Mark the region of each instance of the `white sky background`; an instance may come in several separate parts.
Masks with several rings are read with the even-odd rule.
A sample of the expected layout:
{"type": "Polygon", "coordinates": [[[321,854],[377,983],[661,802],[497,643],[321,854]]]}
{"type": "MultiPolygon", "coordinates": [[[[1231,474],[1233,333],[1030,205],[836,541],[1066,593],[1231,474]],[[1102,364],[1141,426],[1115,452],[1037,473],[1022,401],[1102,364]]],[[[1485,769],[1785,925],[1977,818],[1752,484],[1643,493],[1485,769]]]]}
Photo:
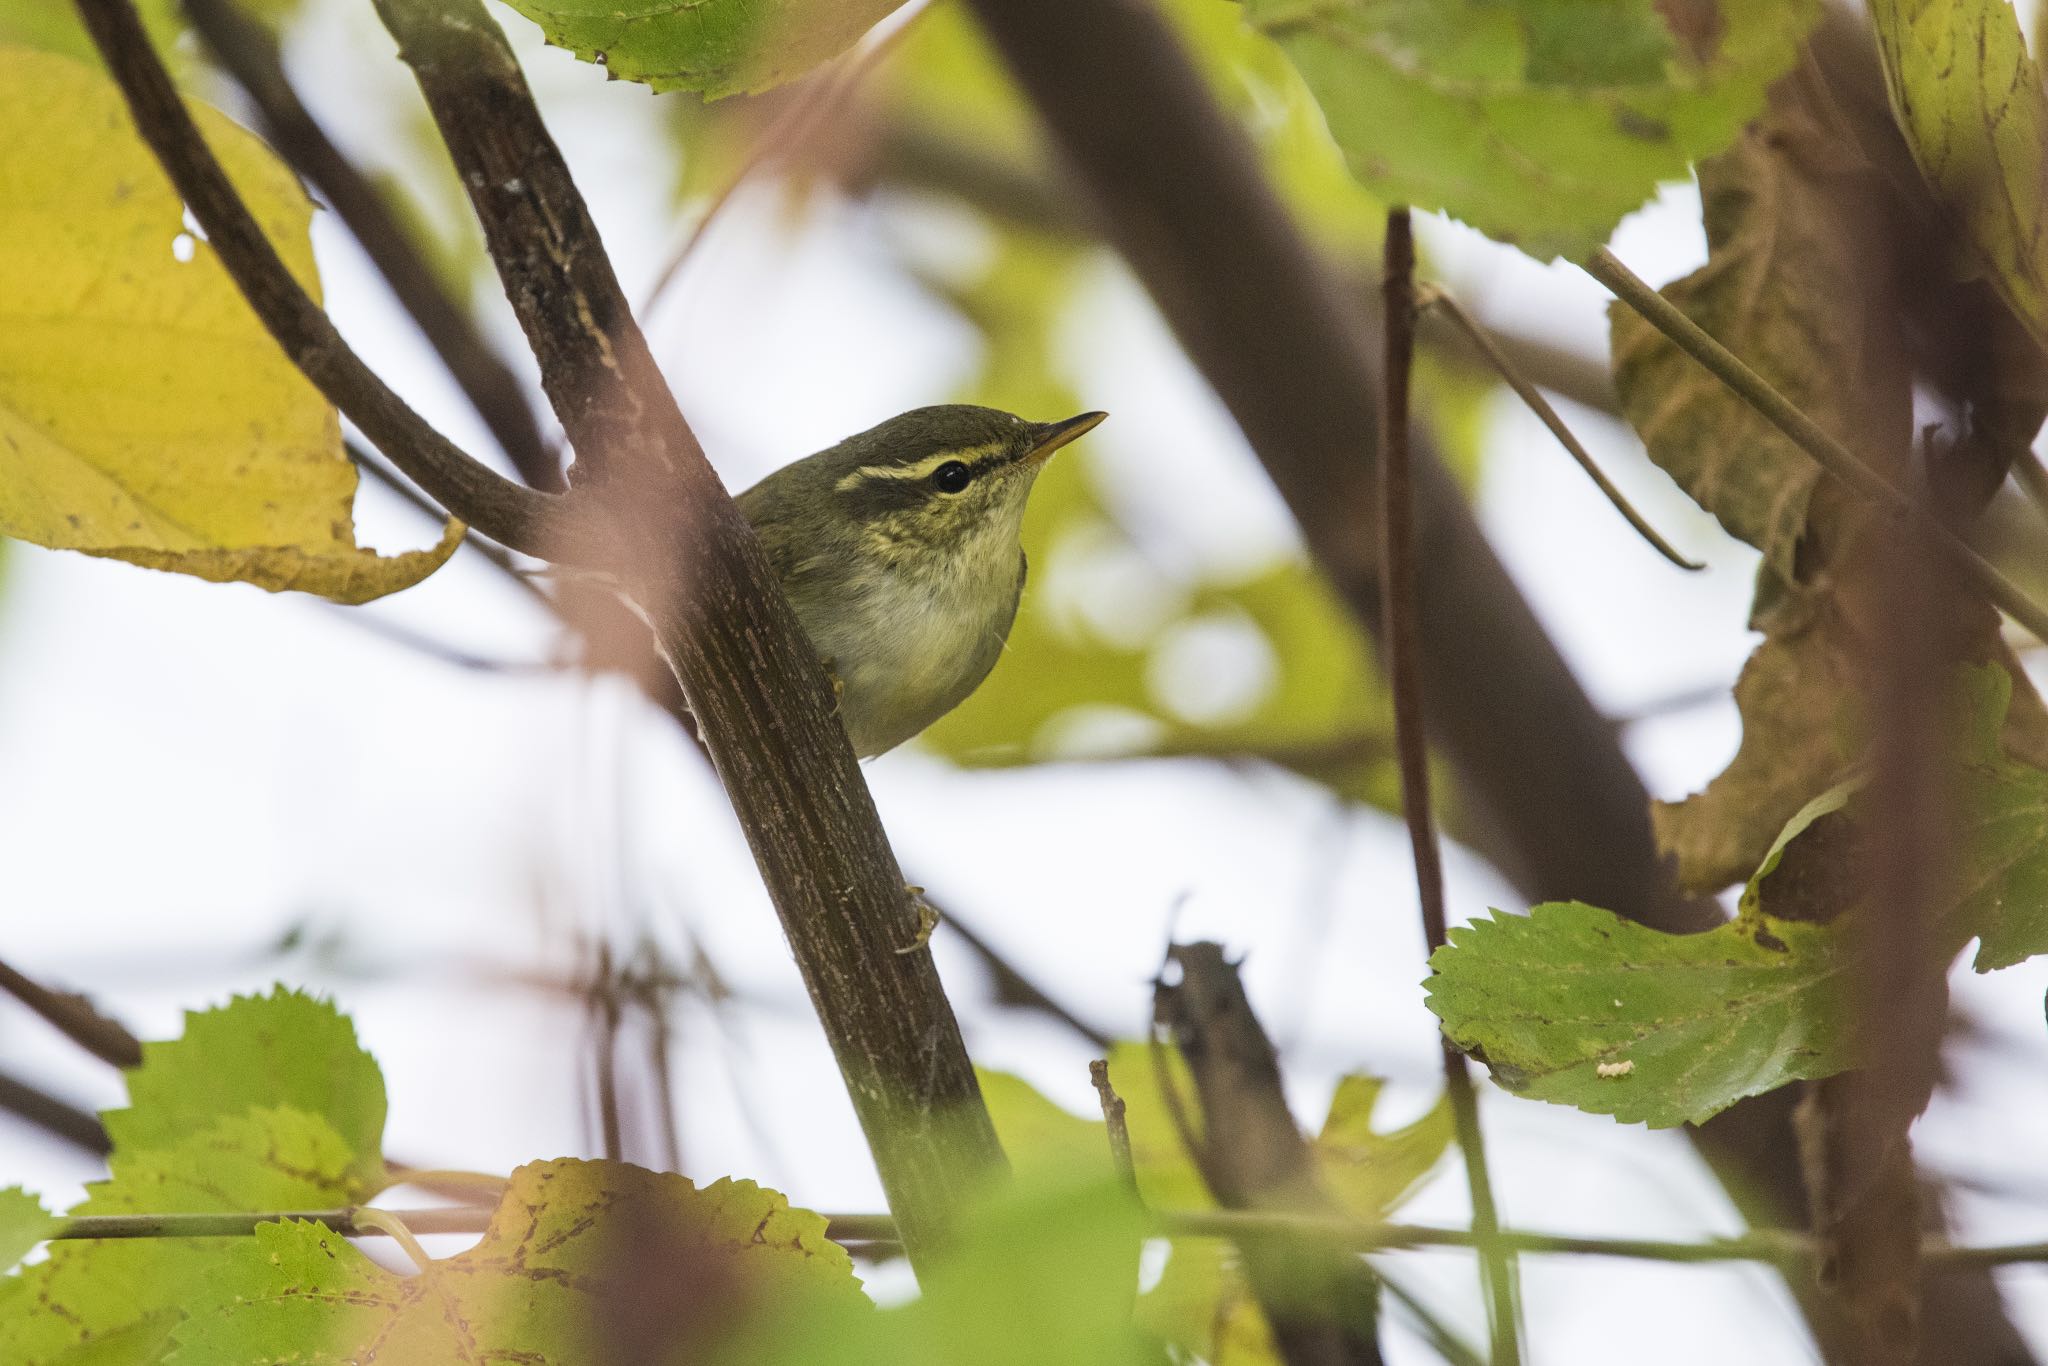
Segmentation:
{"type": "MultiPolygon", "coordinates": [[[[0,610],[0,835],[11,902],[0,952],[32,975],[87,990],[149,1038],[177,1033],[180,1012],[280,979],[334,993],[382,1064],[392,1099],[387,1151],[414,1162],[499,1170],[536,1157],[595,1153],[580,1010],[506,981],[578,970],[573,936],[650,937],[685,962],[694,935],[741,996],[723,1031],[700,1004],[680,1007],[675,1072],[687,1174],[753,1176],[818,1209],[879,1209],[879,1191],[833,1067],[723,798],[685,741],[620,681],[471,674],[372,636],[312,599],[213,585],[85,557],[11,546],[0,610]],[[271,951],[294,926],[328,950],[271,951]]],[[[1405,835],[1383,815],[1341,811],[1304,782],[1185,764],[972,774],[903,752],[867,768],[904,866],[1090,1021],[1129,1034],[1141,1028],[1168,924],[1243,952],[1254,1004],[1284,1043],[1301,1116],[1317,1121],[1338,1073],[1363,1068],[1392,1078],[1391,1118],[1419,1113],[1438,1085],[1405,835]]],[[[974,338],[892,272],[873,213],[824,203],[794,225],[760,193],[738,198],[653,326],[658,356],[731,487],[910,405],[945,400],[972,366],[974,338]]],[[[1504,399],[1496,406],[1480,510],[1497,547],[1601,705],[1622,712],[1735,675],[1751,641],[1742,628],[1754,558],[1687,502],[1611,422],[1570,413],[1597,456],[1674,542],[1712,561],[1707,575],[1679,575],[1632,535],[1532,420],[1504,399]]],[[[1126,277],[1108,265],[1070,330],[1077,391],[1115,416],[1086,446],[1111,486],[1175,552],[1243,563],[1288,542],[1288,523],[1247,449],[1126,277]]],[[[1795,1362],[1810,1359],[1786,1298],[1765,1271],[1551,1258],[1523,1262],[1532,1362],[1795,1362]]],[[[1955,1057],[1958,1084],[1918,1128],[1922,1159],[1956,1178],[1964,1239],[2036,1239],[2048,1224],[2048,1108],[2041,1105],[2044,967],[2037,961],[1986,979],[1958,973],[1957,999],[1984,1034],[1955,1057]]],[[[1485,1085],[1489,1145],[1508,1220],[1538,1230],[1693,1237],[1740,1227],[1682,1139],[1511,1097],[1485,1085]]],[[[506,17],[631,293],[641,293],[676,234],[655,100],[539,45],[530,26],[506,17]]],[[[316,3],[291,45],[295,71],[327,124],[367,161],[388,152],[417,95],[366,8],[316,3]]],[[[1539,267],[1462,229],[1425,219],[1424,244],[1454,288],[1492,317],[1605,351],[1601,291],[1573,269],[1539,267]]],[[[486,440],[339,229],[322,222],[317,239],[331,308],[359,348],[445,431],[480,450],[486,440]]],[[[372,613],[492,657],[541,660],[554,648],[551,623],[469,556],[372,613]]],[[[978,1062],[1017,1071],[1085,1113],[1087,1045],[1037,1017],[993,1009],[981,971],[942,931],[938,957],[978,1062]]],[[[1655,794],[1674,798],[1705,783],[1732,754],[1739,728],[1725,700],[1633,728],[1628,744],[1655,794]]],[[[19,1010],[0,1010],[0,1060],[85,1105],[118,1104],[117,1081],[19,1010]]],[[[1619,253],[1657,281],[1686,270],[1704,254],[1694,194],[1679,191],[1623,228],[1619,253]]],[[[0,1120],[0,1180],[74,1199],[95,1164],[0,1120]]],[[[1479,1316],[1469,1260],[1420,1252],[1381,1263],[1476,1334],[1479,1316]]],[[[1486,868],[1452,851],[1453,917],[1520,904],[1486,868]]],[[[371,489],[360,508],[367,535],[392,548],[430,539],[422,521],[371,489]]],[[[2013,1272],[2008,1302],[2040,1347],[2048,1347],[2048,1294],[2038,1273],[2013,1272]]],[[[1463,1177],[1448,1163],[1403,1217],[1463,1222],[1463,1177]]],[[[1403,1337],[1394,1361],[1431,1359],[1403,1337]]]]}

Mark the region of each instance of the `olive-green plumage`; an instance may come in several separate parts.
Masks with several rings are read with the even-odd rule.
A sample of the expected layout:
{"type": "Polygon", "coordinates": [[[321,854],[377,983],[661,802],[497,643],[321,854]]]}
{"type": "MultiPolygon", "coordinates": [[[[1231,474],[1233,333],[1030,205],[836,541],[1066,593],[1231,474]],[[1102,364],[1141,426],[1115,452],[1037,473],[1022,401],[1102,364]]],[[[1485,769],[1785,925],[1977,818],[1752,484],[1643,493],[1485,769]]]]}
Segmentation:
{"type": "Polygon", "coordinates": [[[915,735],[964,700],[995,666],[1014,618],[1026,572],[1019,534],[1029,491],[1046,456],[1101,421],[1097,412],[1056,423],[1034,423],[992,408],[944,405],[911,410],[771,474],[736,499],[757,532],[812,643],[840,683],[839,713],[855,750],[863,758],[883,753],[915,735]]]}

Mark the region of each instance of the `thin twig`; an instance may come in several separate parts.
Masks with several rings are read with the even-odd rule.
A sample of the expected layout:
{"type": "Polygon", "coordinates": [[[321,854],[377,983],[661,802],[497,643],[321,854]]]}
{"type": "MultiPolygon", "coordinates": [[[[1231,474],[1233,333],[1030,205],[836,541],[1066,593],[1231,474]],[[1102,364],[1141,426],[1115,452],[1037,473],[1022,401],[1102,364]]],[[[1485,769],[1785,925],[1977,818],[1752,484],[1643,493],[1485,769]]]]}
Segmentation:
{"type": "Polygon", "coordinates": [[[14,1115],[54,1137],[94,1155],[104,1156],[111,1151],[111,1140],[96,1116],[9,1074],[0,1073],[0,1112],[14,1115]]]}
{"type": "Polygon", "coordinates": [[[1114,1165],[1119,1175],[1130,1189],[1137,1190],[1130,1138],[1126,1120],[1126,1105],[1112,1085],[1107,1059],[1098,1059],[1090,1061],[1089,1070],[1091,1081],[1097,1091],[1104,1117],[1108,1144],[1114,1165]]]}
{"type": "Polygon", "coordinates": [[[74,993],[56,991],[33,980],[9,964],[0,961],[0,990],[7,992],[86,1051],[116,1068],[133,1068],[142,1061],[142,1043],[124,1025],[100,1012],[87,997],[74,993]]]}
{"type": "Polygon", "coordinates": [[[708,230],[740,188],[770,163],[779,160],[813,132],[825,116],[843,105],[881,61],[896,48],[924,11],[920,3],[884,36],[813,74],[752,144],[742,165],[716,190],[687,235],[669,257],[641,304],[640,315],[649,319],[707,235],[708,230]]]}
{"type": "MultiPolygon", "coordinates": [[[[1270,1211],[1152,1211],[1152,1232],[1167,1238],[1273,1235],[1318,1239],[1357,1253],[1476,1248],[1481,1238],[1474,1230],[1402,1223],[1375,1223],[1270,1211]]],[[[1573,1235],[1506,1229],[1487,1235],[1518,1255],[1576,1255],[1682,1264],[1753,1262],[1794,1268],[1809,1263],[1816,1253],[1811,1238],[1797,1231],[1760,1229],[1742,1235],[1698,1241],[1573,1235]]],[[[361,1206],[289,1211],[78,1216],[63,1222],[50,1240],[247,1236],[260,1225],[288,1220],[318,1222],[344,1237],[381,1236],[383,1230],[359,1223],[361,1206]]],[[[1967,1247],[1929,1241],[1921,1253],[1926,1263],[1952,1270],[2048,1262],[2048,1240],[1967,1247]]],[[[495,1207],[472,1205],[390,1211],[417,1235],[480,1233],[487,1228],[495,1207]]],[[[827,1214],[827,1237],[843,1242],[890,1244],[899,1241],[894,1219],[879,1213],[827,1214]]]]}
{"type": "Polygon", "coordinates": [[[571,554],[582,538],[572,536],[562,501],[501,476],[460,449],[418,415],[357,356],[282,261],[205,142],[143,28],[131,0],[76,0],[76,7],[129,107],[136,125],[207,237],[209,244],[262,323],[300,371],[388,457],[449,510],[494,539],[523,552],[551,558],[571,554]]]}
{"type": "MultiPolygon", "coordinates": [[[[361,470],[438,526],[446,521],[446,512],[394,469],[379,455],[344,437],[344,451],[361,470]]],[[[523,592],[559,615],[557,604],[512,557],[505,548],[486,539],[473,528],[466,528],[462,546],[474,551],[496,567],[523,592]]]]}
{"type": "MultiPolygon", "coordinates": [[[[1418,568],[1414,549],[1409,404],[1416,307],[1411,217],[1406,205],[1389,211],[1385,250],[1385,370],[1379,474],[1382,637],[1393,704],[1404,816],[1409,830],[1425,938],[1431,954],[1446,943],[1446,913],[1440,850],[1433,824],[1420,673],[1420,627],[1415,584],[1418,568]]],[[[1500,1228],[1472,1083],[1464,1058],[1446,1039],[1441,1042],[1444,1078],[1466,1171],[1488,1302],[1493,1361],[1498,1366],[1513,1366],[1519,1359],[1514,1265],[1508,1251],[1490,1239],[1500,1228]]]]}
{"type": "Polygon", "coordinates": [[[998,1003],[1036,1011],[1061,1023],[1097,1048],[1108,1049],[1114,1041],[1109,1034],[1083,1020],[1015,966],[1006,956],[966,922],[949,906],[940,907],[942,930],[960,939],[982,963],[994,979],[995,995],[998,1003]]]}
{"type": "Polygon", "coordinates": [[[1583,268],[1665,337],[1707,369],[1832,476],[1919,534],[1989,600],[2038,638],[2048,642],[2048,613],[1960,538],[1797,407],[1778,390],[1630,270],[1607,248],[1600,248],[1583,268]]]}
{"type": "Polygon", "coordinates": [[[228,0],[183,0],[191,25],[220,63],[251,98],[264,138],[326,198],[432,347],[521,477],[532,486],[552,492],[564,487],[561,470],[535,420],[526,387],[483,336],[470,314],[455,301],[375,185],[340,151],[301,100],[287,76],[273,31],[228,0]]]}
{"type": "Polygon", "coordinates": [[[1477,322],[1452,295],[1438,285],[1424,285],[1417,290],[1417,308],[1436,311],[1451,320],[1483,358],[1563,446],[1613,506],[1639,535],[1671,563],[1686,571],[1702,571],[1705,563],[1692,560],[1677,552],[1633,507],[1619,489],[1611,482],[1540,390],[1523,377],[1488,331],[1477,322]]]}

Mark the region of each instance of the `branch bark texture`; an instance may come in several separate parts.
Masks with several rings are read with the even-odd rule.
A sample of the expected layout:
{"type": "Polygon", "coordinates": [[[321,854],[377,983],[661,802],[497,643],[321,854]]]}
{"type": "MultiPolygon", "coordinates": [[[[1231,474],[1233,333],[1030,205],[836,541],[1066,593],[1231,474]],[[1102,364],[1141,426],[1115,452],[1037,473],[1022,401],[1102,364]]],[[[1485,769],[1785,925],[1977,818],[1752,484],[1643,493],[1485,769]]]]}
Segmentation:
{"type": "MultiPolygon", "coordinates": [[[[1165,1025],[1189,1066],[1200,1099],[1200,1139],[1190,1153],[1212,1194],[1225,1209],[1326,1216],[1334,1207],[1318,1181],[1310,1151],[1287,1107],[1276,1055],[1220,945],[1206,942],[1173,947],[1169,958],[1180,970],[1178,983],[1157,987],[1154,1018],[1165,1025]]],[[[1377,1338],[1377,1283],[1363,1262],[1314,1241],[1246,1231],[1237,1238],[1248,1278],[1288,1366],[1378,1366],[1382,1359],[1377,1338]]]]}
{"type": "Polygon", "coordinates": [[[751,531],[723,489],[669,392],[604,252],[593,220],[542,120],[503,34],[477,0],[380,0],[379,9],[417,77],[471,200],[515,311],[541,364],[544,387],[578,455],[570,481],[602,506],[618,574],[654,629],[748,838],[848,1086],[913,1260],[943,1240],[946,1217],[971,1186],[1002,1171],[1004,1161],[954,1018],[928,951],[904,952],[919,932],[912,900],[837,719],[830,686],[751,531]]]}

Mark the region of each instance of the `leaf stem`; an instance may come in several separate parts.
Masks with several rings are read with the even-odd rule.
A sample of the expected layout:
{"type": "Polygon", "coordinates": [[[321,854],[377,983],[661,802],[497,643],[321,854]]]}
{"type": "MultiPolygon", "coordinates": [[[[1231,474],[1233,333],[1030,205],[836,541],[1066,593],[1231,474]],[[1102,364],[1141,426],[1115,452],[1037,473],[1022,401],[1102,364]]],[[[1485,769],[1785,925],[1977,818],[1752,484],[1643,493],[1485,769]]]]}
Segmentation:
{"type": "Polygon", "coordinates": [[[2048,613],[1974,550],[1796,406],[1777,389],[1624,265],[1607,247],[1600,248],[1583,268],[1664,336],[1711,372],[1832,476],[1912,529],[1956,568],[1986,598],[2039,639],[2048,641],[2048,613]]]}
{"type": "MultiPolygon", "coordinates": [[[[1417,307],[1411,213],[1404,204],[1389,211],[1384,251],[1385,380],[1381,414],[1379,487],[1382,638],[1393,703],[1403,811],[1409,831],[1425,938],[1430,953],[1444,945],[1447,935],[1442,867],[1431,805],[1420,659],[1420,625],[1417,604],[1409,405],[1417,307]]],[[[1497,1240],[1499,1221],[1472,1081],[1463,1055],[1446,1038],[1441,1040],[1445,1082],[1466,1174],[1488,1305],[1493,1363],[1512,1366],[1519,1361],[1516,1273],[1510,1251],[1497,1240]]]]}
{"type": "Polygon", "coordinates": [[[1556,438],[1619,513],[1641,537],[1671,563],[1684,570],[1696,572],[1705,568],[1704,563],[1689,559],[1672,547],[1634,508],[1600,468],[1544,395],[1519,372],[1499,344],[1448,291],[1437,285],[1422,285],[1417,292],[1417,308],[1436,311],[1451,321],[1512,390],[1556,438]]]}

